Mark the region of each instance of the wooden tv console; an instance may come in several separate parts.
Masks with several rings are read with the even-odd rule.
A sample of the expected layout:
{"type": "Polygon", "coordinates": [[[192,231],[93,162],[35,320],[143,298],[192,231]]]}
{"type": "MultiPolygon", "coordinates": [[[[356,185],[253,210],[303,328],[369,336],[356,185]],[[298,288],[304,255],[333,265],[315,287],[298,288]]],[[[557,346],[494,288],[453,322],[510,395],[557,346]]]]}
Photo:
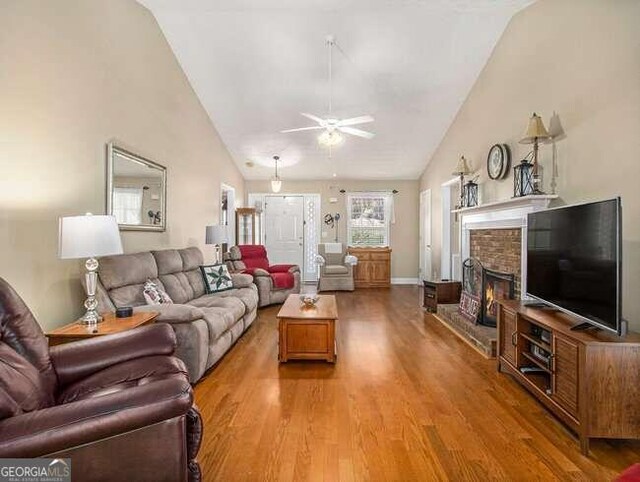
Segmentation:
{"type": "Polygon", "coordinates": [[[555,415],[579,435],[581,453],[588,455],[590,438],[640,439],[640,335],[634,332],[622,337],[600,331],[571,331],[571,327],[577,324],[577,319],[557,311],[528,307],[519,300],[501,300],[498,312],[498,370],[510,374],[555,415]]]}

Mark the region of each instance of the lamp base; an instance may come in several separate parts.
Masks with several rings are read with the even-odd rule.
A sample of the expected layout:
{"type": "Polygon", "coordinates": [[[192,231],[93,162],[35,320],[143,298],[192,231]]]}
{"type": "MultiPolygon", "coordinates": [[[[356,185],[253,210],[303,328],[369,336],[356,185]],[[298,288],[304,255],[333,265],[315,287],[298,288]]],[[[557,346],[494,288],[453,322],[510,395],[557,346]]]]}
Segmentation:
{"type": "Polygon", "coordinates": [[[97,277],[98,261],[94,258],[90,258],[84,263],[87,270],[85,274],[85,288],[87,296],[84,305],[86,311],[82,318],[79,320],[82,325],[94,325],[101,322],[102,318],[97,311],[98,302],[95,297],[97,285],[97,277]]]}

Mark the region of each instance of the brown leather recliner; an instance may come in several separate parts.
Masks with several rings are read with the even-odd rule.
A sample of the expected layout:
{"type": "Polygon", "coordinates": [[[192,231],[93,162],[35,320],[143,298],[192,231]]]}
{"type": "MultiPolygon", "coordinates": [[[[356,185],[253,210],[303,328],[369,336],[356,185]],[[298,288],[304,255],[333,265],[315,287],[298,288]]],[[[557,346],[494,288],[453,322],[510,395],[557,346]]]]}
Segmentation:
{"type": "Polygon", "coordinates": [[[201,475],[196,456],[201,443],[202,427],[200,416],[193,403],[193,395],[184,364],[172,355],[176,342],[173,330],[166,324],[151,325],[119,334],[50,347],[40,327],[23,301],[6,281],[0,277],[0,458],[54,457],[71,459],[71,473],[73,480],[92,481],[200,481],[201,475]]]}

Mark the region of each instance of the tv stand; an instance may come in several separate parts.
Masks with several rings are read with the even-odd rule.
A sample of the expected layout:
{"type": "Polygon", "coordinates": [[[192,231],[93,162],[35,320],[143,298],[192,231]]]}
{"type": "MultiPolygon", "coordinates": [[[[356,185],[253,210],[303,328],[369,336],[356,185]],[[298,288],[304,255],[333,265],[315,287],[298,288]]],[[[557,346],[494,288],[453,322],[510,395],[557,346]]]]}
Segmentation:
{"type": "Polygon", "coordinates": [[[578,435],[582,453],[588,455],[590,438],[640,439],[640,335],[634,332],[621,337],[603,331],[577,331],[573,329],[576,319],[564,313],[534,308],[518,300],[500,300],[498,312],[498,370],[509,374],[560,420],[578,435]]]}
{"type": "Polygon", "coordinates": [[[600,331],[600,328],[591,324],[587,322],[583,322],[575,325],[570,328],[571,331],[584,331],[592,329],[595,331],[600,331]]]}

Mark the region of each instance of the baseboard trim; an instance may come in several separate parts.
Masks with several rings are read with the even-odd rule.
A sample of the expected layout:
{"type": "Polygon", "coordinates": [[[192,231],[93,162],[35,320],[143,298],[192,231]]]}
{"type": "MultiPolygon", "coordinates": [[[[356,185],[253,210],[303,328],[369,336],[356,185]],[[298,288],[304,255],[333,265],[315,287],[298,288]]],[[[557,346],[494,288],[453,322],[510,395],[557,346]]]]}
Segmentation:
{"type": "Polygon", "coordinates": [[[391,284],[396,285],[416,285],[420,282],[418,278],[391,278],[391,284]]]}

